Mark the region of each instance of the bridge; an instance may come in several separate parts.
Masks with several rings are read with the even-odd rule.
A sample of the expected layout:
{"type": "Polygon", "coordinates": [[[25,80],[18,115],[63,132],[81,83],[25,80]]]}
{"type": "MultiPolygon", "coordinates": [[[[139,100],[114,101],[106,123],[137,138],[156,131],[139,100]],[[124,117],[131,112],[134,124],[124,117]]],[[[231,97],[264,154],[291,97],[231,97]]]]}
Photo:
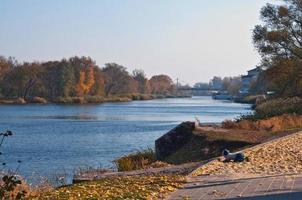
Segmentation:
{"type": "Polygon", "coordinates": [[[205,88],[189,87],[177,87],[178,92],[179,91],[182,91],[184,94],[189,95],[194,95],[198,96],[211,95],[214,93],[218,92],[218,90],[216,90],[209,88],[205,88]]]}

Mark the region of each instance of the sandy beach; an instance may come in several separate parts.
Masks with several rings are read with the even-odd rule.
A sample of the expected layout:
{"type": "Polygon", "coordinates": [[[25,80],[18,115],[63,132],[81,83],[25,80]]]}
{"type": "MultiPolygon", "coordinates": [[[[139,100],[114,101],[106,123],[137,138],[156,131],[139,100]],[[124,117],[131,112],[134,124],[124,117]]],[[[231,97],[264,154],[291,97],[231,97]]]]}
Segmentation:
{"type": "Polygon", "coordinates": [[[291,174],[302,173],[302,132],[298,132],[298,133],[274,140],[248,149],[243,151],[248,160],[241,163],[229,162],[222,162],[222,158],[210,162],[196,170],[193,175],[195,176],[202,175],[220,175],[253,174],[273,175],[282,174],[291,174]]]}

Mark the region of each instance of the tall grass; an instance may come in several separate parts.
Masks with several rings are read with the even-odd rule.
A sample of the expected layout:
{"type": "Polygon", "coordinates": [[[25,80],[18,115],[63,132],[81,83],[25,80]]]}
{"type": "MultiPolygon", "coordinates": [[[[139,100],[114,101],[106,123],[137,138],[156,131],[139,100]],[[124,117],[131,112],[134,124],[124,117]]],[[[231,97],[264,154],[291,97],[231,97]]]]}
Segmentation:
{"type": "Polygon", "coordinates": [[[302,98],[298,97],[294,97],[292,98],[281,98],[269,100],[259,105],[255,108],[255,114],[252,116],[256,119],[263,119],[271,117],[278,116],[284,114],[302,114],[302,98]]]}
{"type": "Polygon", "coordinates": [[[156,161],[154,149],[148,148],[148,149],[136,152],[122,157],[113,161],[118,171],[127,171],[143,169],[147,168],[149,165],[156,161]]]}
{"type": "Polygon", "coordinates": [[[275,132],[302,128],[302,115],[290,114],[284,114],[282,115],[273,117],[265,119],[259,120],[251,120],[245,119],[237,121],[232,121],[228,120],[223,122],[223,128],[234,129],[252,130],[257,131],[268,131],[275,132]]]}

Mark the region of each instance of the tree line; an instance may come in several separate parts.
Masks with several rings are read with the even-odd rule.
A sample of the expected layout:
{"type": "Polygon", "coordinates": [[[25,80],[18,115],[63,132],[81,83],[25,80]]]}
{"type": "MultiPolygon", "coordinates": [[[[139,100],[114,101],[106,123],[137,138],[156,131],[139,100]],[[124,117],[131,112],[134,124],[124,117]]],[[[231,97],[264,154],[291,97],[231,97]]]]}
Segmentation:
{"type": "Polygon", "coordinates": [[[200,82],[195,84],[194,86],[195,88],[199,88],[211,90],[223,91],[227,91],[229,94],[234,95],[238,95],[242,85],[242,81],[241,76],[227,77],[223,77],[214,76],[208,83],[204,82],[200,82]]]}
{"type": "Polygon", "coordinates": [[[63,59],[59,61],[35,62],[26,62],[20,63],[13,58],[6,58],[2,56],[0,58],[0,99],[9,99],[22,98],[27,101],[35,97],[42,97],[49,101],[54,102],[61,98],[93,96],[103,97],[124,96],[131,94],[147,94],[166,95],[173,94],[175,87],[171,78],[166,75],[156,75],[148,79],[143,70],[136,69],[131,73],[128,72],[126,67],[115,63],[106,63],[104,67],[100,67],[89,57],[72,57],[68,59],[63,59]]]}

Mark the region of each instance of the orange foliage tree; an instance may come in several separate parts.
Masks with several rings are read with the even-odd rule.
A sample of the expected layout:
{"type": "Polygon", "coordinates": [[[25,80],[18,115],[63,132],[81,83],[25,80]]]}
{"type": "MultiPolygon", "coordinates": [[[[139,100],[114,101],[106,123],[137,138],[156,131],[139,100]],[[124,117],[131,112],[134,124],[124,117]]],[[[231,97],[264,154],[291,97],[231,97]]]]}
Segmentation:
{"type": "Polygon", "coordinates": [[[76,91],[78,96],[86,95],[88,94],[95,83],[94,74],[94,70],[92,66],[90,66],[88,70],[88,74],[86,70],[81,70],[80,72],[79,79],[78,83],[76,87],[76,91]]]}

